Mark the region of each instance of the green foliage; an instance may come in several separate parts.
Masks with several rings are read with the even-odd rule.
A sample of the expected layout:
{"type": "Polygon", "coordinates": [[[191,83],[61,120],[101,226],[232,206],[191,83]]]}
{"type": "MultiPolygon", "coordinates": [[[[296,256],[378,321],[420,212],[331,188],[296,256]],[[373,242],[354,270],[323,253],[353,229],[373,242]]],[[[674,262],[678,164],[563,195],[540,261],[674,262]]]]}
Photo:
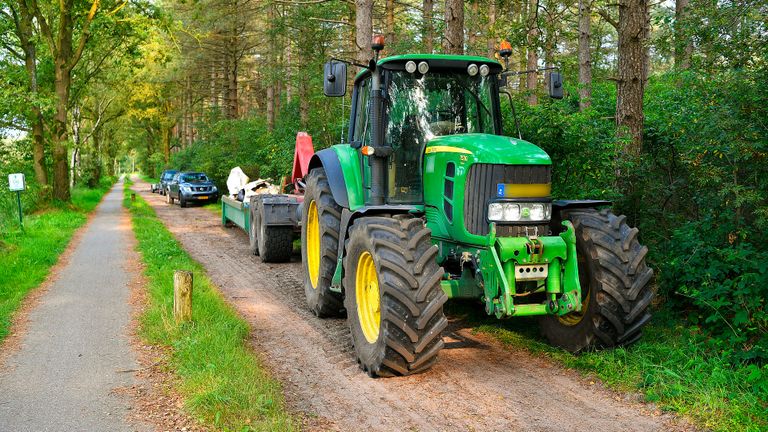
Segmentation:
{"type": "MultiPolygon", "coordinates": [[[[614,200],[618,211],[627,214],[631,222],[640,227],[643,242],[650,247],[649,261],[657,270],[659,292],[670,308],[690,311],[683,316],[714,337],[709,349],[726,353],[736,360],[765,362],[768,358],[768,313],[765,306],[768,289],[766,230],[768,226],[768,133],[764,120],[768,117],[768,101],[763,90],[768,84],[765,73],[747,70],[722,72],[717,74],[671,73],[652,77],[646,92],[646,124],[644,150],[640,160],[627,160],[621,154],[612,119],[616,97],[610,85],[597,85],[594,89],[594,107],[579,113],[574,91],[564,101],[543,101],[540,106],[530,107],[520,101],[516,103],[523,137],[543,147],[552,157],[554,166],[553,193],[559,198],[601,198],[614,200]]],[[[505,119],[505,131],[514,136],[514,123],[509,112],[505,119]]]]}
{"type": "Polygon", "coordinates": [[[138,241],[138,249],[146,266],[145,274],[148,278],[149,305],[141,317],[141,336],[150,343],[170,347],[169,365],[180,379],[179,390],[185,398],[185,404],[190,413],[206,424],[218,430],[261,431],[290,431],[297,427],[285,409],[279,382],[272,378],[248,346],[249,327],[224,301],[199,264],[190,258],[156,216],[151,207],[140,197],[131,202],[126,184],[124,204],[131,212],[134,232],[138,241]],[[193,323],[176,325],[172,314],[173,300],[173,272],[179,268],[194,272],[193,305],[193,323]]]}
{"type": "Polygon", "coordinates": [[[21,231],[17,226],[1,226],[0,237],[0,341],[8,335],[12,316],[28,293],[45,280],[51,267],[57,262],[59,256],[65,249],[75,230],[85,223],[88,213],[94,209],[111,185],[105,182],[97,189],[75,188],[72,193],[72,205],[61,205],[25,218],[25,230],[21,231]]]}

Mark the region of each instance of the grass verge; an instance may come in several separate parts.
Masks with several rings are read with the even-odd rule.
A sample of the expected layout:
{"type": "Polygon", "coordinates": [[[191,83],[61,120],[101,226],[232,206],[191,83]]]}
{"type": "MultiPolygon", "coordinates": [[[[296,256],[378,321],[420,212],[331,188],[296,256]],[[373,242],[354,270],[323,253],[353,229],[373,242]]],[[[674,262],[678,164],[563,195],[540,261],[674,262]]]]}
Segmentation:
{"type": "Polygon", "coordinates": [[[567,367],[574,368],[600,380],[611,389],[627,392],[639,392],[645,396],[646,401],[655,403],[663,410],[683,415],[695,424],[717,431],[755,431],[768,430],[768,366],[733,364],[726,353],[711,347],[706,339],[696,327],[685,326],[668,311],[658,312],[652,324],[645,328],[642,340],[629,347],[574,355],[548,345],[539,334],[536,319],[521,318],[504,322],[483,316],[474,306],[464,303],[451,303],[449,307],[451,313],[464,316],[476,332],[487,335],[509,346],[526,349],[534,354],[547,357],[567,367]]]}
{"type": "Polygon", "coordinates": [[[8,336],[13,314],[20,306],[28,293],[44,281],[61,254],[66,248],[75,231],[86,222],[88,213],[95,208],[112,185],[114,179],[105,180],[101,186],[95,189],[76,188],[72,190],[71,203],[54,203],[48,208],[42,209],[24,217],[24,231],[12,224],[5,225],[0,233],[0,342],[8,336]]]}
{"type": "Polygon", "coordinates": [[[224,430],[251,431],[288,431],[298,429],[296,421],[285,411],[280,384],[268,374],[246,343],[250,328],[224,301],[200,265],[189,256],[157,217],[153,209],[138,194],[133,204],[126,184],[124,204],[130,211],[139,251],[146,266],[145,273],[148,279],[148,306],[140,319],[140,335],[147,343],[169,347],[170,351],[167,365],[179,378],[178,390],[185,400],[185,406],[189,413],[203,423],[224,430]],[[193,302],[193,322],[177,326],[172,317],[173,295],[173,271],[184,269],[194,273],[193,302]]]}

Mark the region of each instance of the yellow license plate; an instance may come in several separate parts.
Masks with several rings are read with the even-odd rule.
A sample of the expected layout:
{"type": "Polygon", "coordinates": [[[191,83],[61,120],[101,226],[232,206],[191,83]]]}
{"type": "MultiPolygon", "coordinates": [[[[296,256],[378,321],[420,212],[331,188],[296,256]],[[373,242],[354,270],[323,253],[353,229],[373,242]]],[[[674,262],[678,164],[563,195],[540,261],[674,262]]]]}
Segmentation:
{"type": "Polygon", "coordinates": [[[210,198],[207,196],[200,196],[196,198],[199,200],[206,200],[210,198]]]}

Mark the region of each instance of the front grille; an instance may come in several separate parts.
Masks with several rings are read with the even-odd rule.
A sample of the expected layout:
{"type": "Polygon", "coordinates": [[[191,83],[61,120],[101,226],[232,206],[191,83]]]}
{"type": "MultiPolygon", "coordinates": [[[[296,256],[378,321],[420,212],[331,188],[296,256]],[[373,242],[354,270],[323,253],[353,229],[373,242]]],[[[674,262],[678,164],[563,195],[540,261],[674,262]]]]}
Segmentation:
{"type": "MultiPolygon", "coordinates": [[[[551,165],[512,165],[490,164],[473,164],[467,176],[465,187],[464,212],[464,218],[467,229],[470,233],[480,235],[488,235],[489,229],[486,214],[489,201],[496,197],[497,185],[501,183],[510,184],[542,184],[551,182],[551,165]]],[[[497,236],[511,236],[520,231],[515,229],[497,225],[497,236]]],[[[539,230],[540,235],[544,231],[542,226],[539,230]]],[[[529,229],[529,233],[533,234],[533,230],[529,229]]]]}
{"type": "Polygon", "coordinates": [[[205,192],[210,190],[210,187],[202,186],[204,187],[192,187],[193,192],[194,191],[201,192],[205,192]]]}

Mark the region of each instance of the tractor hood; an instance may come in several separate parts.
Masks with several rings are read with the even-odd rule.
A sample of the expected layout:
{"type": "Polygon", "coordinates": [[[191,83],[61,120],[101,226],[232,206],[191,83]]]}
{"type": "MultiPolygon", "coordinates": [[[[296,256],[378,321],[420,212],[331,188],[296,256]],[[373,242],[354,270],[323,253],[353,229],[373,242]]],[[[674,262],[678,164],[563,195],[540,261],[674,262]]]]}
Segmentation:
{"type": "Polygon", "coordinates": [[[425,153],[457,153],[469,156],[469,160],[474,163],[484,163],[518,165],[551,165],[551,160],[548,154],[536,145],[526,141],[509,137],[489,134],[459,134],[434,137],[427,143],[425,153]]]}

